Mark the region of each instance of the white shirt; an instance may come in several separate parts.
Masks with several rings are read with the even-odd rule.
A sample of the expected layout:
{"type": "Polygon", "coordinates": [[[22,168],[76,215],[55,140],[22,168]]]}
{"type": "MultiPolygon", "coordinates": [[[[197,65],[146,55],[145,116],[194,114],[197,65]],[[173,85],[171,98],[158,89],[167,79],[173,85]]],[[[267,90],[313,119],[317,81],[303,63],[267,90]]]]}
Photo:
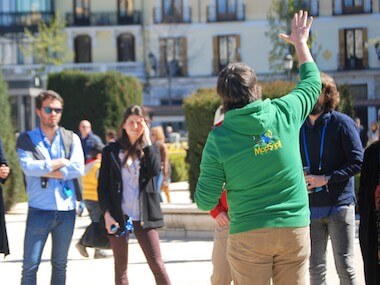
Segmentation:
{"type": "MultiPolygon", "coordinates": [[[[124,214],[129,216],[133,221],[140,221],[140,216],[139,193],[139,181],[140,163],[140,159],[135,159],[134,161],[129,157],[126,164],[122,166],[122,182],[123,186],[122,201],[122,209],[124,214]]],[[[123,162],[124,155],[121,151],[119,157],[123,162]]]]}

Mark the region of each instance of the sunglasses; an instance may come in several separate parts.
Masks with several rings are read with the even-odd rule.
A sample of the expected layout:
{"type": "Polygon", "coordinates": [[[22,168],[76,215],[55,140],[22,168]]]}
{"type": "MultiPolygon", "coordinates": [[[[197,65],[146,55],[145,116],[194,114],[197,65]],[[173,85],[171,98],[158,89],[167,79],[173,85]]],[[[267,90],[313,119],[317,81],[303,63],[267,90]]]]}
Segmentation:
{"type": "Polygon", "coordinates": [[[54,111],[56,114],[60,114],[63,110],[62,108],[56,108],[46,107],[42,107],[42,110],[43,108],[46,114],[50,114],[54,111]]]}

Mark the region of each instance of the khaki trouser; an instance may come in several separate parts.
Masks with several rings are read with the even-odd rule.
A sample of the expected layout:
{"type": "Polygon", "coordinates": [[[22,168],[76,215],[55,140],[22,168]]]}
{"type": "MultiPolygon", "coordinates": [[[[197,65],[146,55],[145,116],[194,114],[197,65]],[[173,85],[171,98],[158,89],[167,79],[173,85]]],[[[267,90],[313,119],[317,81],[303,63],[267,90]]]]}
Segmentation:
{"type": "Polygon", "coordinates": [[[227,250],[227,244],[229,233],[229,227],[221,227],[216,224],[214,234],[214,242],[212,256],[213,272],[211,278],[211,285],[230,285],[232,280],[230,269],[226,254],[227,250]]]}
{"type": "Polygon", "coordinates": [[[308,283],[308,261],[310,254],[310,232],[309,227],[303,227],[301,228],[264,228],[236,234],[231,234],[228,239],[227,254],[228,259],[231,269],[232,277],[235,285],[269,285],[272,278],[273,285],[285,284],[283,285],[303,285],[308,283]]]}

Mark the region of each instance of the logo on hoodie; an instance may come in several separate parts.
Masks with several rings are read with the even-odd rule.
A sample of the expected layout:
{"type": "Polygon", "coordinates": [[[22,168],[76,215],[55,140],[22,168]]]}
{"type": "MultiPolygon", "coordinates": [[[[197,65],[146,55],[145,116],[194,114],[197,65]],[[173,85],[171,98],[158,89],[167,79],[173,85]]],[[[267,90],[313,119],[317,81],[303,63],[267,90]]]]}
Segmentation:
{"type": "Polygon", "coordinates": [[[264,134],[262,134],[259,136],[253,136],[253,140],[257,142],[254,146],[254,156],[263,155],[269,152],[282,148],[282,144],[281,141],[278,137],[274,136],[271,130],[267,130],[264,134]]]}

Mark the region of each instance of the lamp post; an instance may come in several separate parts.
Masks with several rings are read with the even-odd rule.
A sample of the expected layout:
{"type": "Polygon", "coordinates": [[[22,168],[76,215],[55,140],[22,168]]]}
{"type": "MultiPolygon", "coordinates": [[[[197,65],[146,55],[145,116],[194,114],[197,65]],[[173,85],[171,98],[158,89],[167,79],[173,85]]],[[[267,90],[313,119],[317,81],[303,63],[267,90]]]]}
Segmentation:
{"type": "Polygon", "coordinates": [[[284,57],[283,62],[284,68],[287,74],[287,80],[290,81],[291,81],[291,73],[293,66],[293,58],[291,54],[288,54],[284,57]]]}

